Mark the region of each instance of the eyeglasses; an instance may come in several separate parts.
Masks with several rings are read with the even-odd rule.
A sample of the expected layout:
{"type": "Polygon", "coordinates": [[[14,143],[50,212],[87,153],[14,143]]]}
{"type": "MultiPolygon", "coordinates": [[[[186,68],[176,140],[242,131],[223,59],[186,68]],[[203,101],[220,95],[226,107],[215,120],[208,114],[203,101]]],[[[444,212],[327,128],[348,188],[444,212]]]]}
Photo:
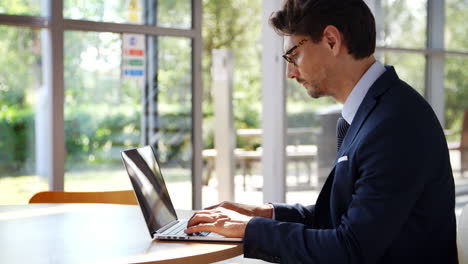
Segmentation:
{"type": "Polygon", "coordinates": [[[291,48],[282,55],[282,56],[287,62],[292,64],[296,66],[297,66],[291,55],[294,51],[295,50],[301,46],[306,42],[309,40],[307,39],[302,39],[299,43],[291,48]]]}

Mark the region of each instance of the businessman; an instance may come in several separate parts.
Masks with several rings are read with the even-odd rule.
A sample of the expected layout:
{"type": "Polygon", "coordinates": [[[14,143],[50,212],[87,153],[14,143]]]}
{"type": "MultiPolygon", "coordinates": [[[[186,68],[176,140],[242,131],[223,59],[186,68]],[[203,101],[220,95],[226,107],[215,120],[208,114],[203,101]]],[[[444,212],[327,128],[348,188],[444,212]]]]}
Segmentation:
{"type": "Polygon", "coordinates": [[[302,205],[270,204],[254,206],[225,202],[196,213],[189,222],[186,233],[209,231],[232,237],[244,237],[244,256],[273,262],[290,263],[457,263],[454,184],[446,141],[442,128],[430,105],[411,87],[400,79],[392,66],[384,66],[373,57],[376,42],[375,23],[372,13],[363,0],[286,0],[282,9],[271,15],[270,23],[278,33],[284,36],[284,57],[287,62],[287,76],[303,85],[311,97],[331,96],[343,105],[342,117],[337,123],[337,157],[315,205],[306,206],[302,205]]]}

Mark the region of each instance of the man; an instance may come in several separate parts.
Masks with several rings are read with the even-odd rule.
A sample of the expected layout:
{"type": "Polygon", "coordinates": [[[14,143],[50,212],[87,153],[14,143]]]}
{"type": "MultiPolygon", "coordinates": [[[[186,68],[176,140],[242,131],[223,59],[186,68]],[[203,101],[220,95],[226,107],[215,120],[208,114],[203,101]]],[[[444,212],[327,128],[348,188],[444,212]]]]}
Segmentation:
{"type": "Polygon", "coordinates": [[[295,79],[304,86],[312,97],[330,96],[344,104],[342,115],[338,123],[338,153],[333,167],[314,206],[275,204],[252,206],[230,203],[223,203],[195,214],[188,224],[187,233],[210,231],[233,237],[244,237],[244,256],[285,263],[457,263],[456,238],[456,224],[454,210],[454,184],[445,137],[439,122],[430,106],[414,89],[399,79],[393,67],[383,65],[374,59],[375,41],[375,21],[370,11],[362,0],[287,0],[282,10],[273,14],[270,21],[275,30],[284,36],[285,58],[288,62],[287,77],[295,79]]]}

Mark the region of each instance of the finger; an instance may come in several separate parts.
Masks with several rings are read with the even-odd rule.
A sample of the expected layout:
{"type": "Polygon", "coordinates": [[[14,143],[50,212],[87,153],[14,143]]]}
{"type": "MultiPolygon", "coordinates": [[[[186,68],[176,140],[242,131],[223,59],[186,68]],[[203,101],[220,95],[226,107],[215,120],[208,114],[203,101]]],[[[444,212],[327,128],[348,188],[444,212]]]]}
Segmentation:
{"type": "Polygon", "coordinates": [[[185,233],[190,234],[200,232],[217,232],[214,230],[217,230],[214,224],[212,223],[202,223],[194,226],[188,227],[184,230],[185,233]]]}
{"type": "Polygon", "coordinates": [[[193,226],[202,223],[212,222],[216,221],[211,219],[208,215],[195,215],[188,221],[187,226],[188,227],[193,226]]]}
{"type": "Polygon", "coordinates": [[[209,214],[211,215],[205,214],[201,214],[199,215],[195,215],[188,221],[187,225],[188,227],[200,224],[201,223],[211,223],[215,222],[220,219],[230,219],[227,215],[223,214],[209,214]]]}
{"type": "Polygon", "coordinates": [[[202,210],[195,212],[191,217],[189,220],[190,223],[190,220],[199,215],[208,215],[214,213],[222,213],[221,211],[217,210],[202,210]]]}
{"type": "Polygon", "coordinates": [[[187,228],[183,231],[188,234],[200,232],[213,232],[218,233],[222,232],[226,222],[231,220],[228,218],[221,218],[223,219],[218,219],[217,221],[210,223],[201,223],[194,226],[187,227],[187,228]]]}

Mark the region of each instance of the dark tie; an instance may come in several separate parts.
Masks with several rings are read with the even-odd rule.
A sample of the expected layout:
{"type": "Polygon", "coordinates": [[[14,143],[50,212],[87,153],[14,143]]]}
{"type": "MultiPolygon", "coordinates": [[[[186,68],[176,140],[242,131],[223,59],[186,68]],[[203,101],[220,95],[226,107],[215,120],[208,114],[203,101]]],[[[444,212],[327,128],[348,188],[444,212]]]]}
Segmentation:
{"type": "Polygon", "coordinates": [[[341,117],[338,119],[336,132],[337,136],[337,150],[338,152],[340,148],[347,131],[350,126],[346,121],[344,118],[341,117]]]}

